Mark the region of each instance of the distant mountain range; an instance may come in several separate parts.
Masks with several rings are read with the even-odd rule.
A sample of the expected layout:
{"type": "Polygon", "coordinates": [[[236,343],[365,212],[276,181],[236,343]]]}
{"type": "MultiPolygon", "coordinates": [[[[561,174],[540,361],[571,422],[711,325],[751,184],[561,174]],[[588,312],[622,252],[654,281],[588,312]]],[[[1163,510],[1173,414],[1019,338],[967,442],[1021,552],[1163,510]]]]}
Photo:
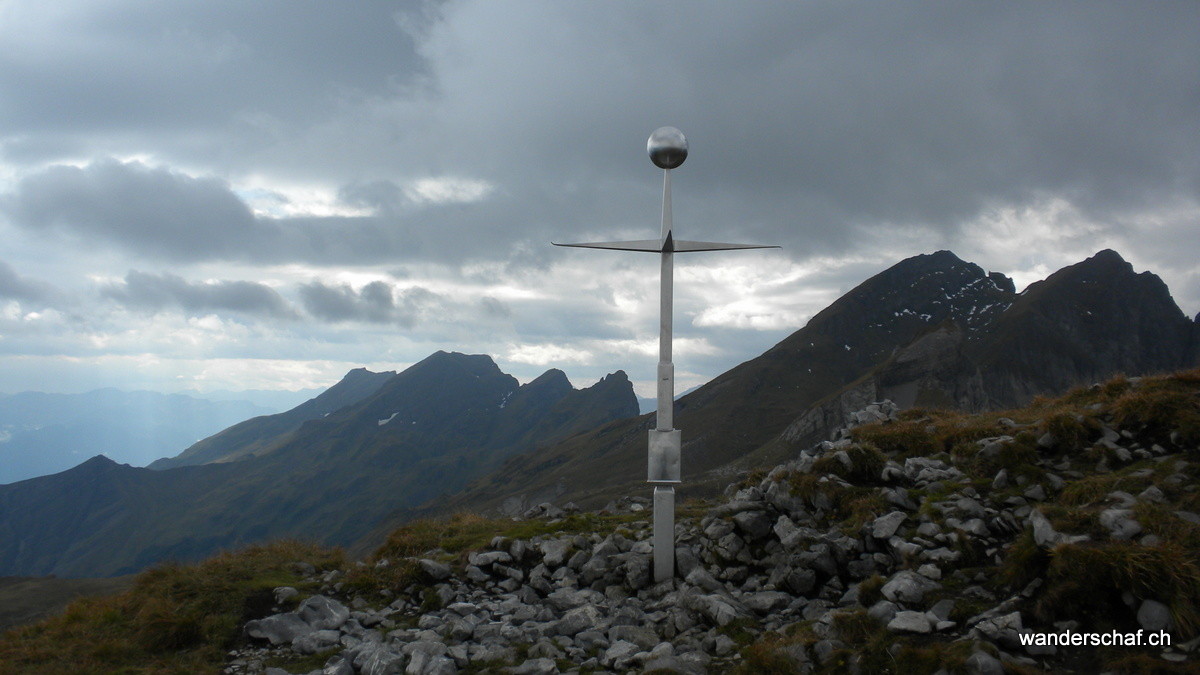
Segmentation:
{"type": "MultiPolygon", "coordinates": [[[[0,486],[0,574],[112,575],[134,571],[163,558],[195,559],[222,548],[279,536],[298,536],[336,544],[366,546],[406,518],[462,510],[516,513],[543,500],[599,506],[619,495],[646,493],[646,434],[655,416],[641,414],[626,374],[619,372],[579,391],[556,369],[521,387],[488,357],[439,352],[399,374],[352,371],[332,389],[288,413],[251,419],[195,444],[176,457],[139,470],[98,457],[61,474],[0,486]]],[[[1200,328],[1176,307],[1161,279],[1150,273],[1137,274],[1116,252],[1104,251],[1016,294],[1012,280],[943,251],[907,259],[860,284],[769,351],[721,375],[676,402],[676,425],[683,430],[684,496],[725,486],[731,473],[774,465],[843,424],[845,413],[884,397],[903,405],[983,410],[1013,406],[1120,372],[1131,375],[1190,367],[1200,362],[1200,328]]]]}
{"type": "Polygon", "coordinates": [[[102,389],[82,394],[55,394],[31,392],[0,396],[0,485],[66,470],[97,454],[103,454],[118,462],[142,466],[169,453],[173,453],[241,420],[273,411],[245,401],[216,401],[176,394],[165,394],[142,391],[126,392],[113,389],[102,389]]]}
{"type": "Polygon", "coordinates": [[[0,487],[0,575],[106,576],[128,573],[163,559],[197,560],[219,549],[285,535],[348,545],[367,535],[375,524],[398,511],[454,491],[512,455],[536,451],[573,434],[637,413],[636,397],[624,372],[612,374],[587,389],[575,390],[561,371],[552,369],[525,386],[502,372],[489,357],[439,352],[398,374],[354,370],[327,392],[290,412],[246,421],[186,450],[160,470],[132,468],[99,455],[66,472],[0,487]]]}

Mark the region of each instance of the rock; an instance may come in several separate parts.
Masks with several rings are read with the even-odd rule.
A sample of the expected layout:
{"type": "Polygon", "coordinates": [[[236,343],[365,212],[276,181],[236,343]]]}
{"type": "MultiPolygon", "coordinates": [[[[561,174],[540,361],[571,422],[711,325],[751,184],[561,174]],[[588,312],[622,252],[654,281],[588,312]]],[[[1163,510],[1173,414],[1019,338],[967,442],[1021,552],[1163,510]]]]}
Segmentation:
{"type": "Polygon", "coordinates": [[[390,651],[382,645],[376,644],[374,648],[364,653],[361,662],[356,657],[353,662],[358,668],[361,675],[394,675],[401,672],[404,667],[406,658],[403,654],[390,651]]]}
{"type": "Polygon", "coordinates": [[[902,570],[894,575],[881,589],[882,595],[890,601],[913,605],[920,603],[926,592],[940,587],[940,585],[910,570],[902,570]]]}
{"type": "Polygon", "coordinates": [[[964,664],[966,670],[969,675],[1004,675],[1005,670],[1002,664],[999,660],[987,653],[982,651],[975,651],[966,660],[964,664]]]}
{"type": "Polygon", "coordinates": [[[926,613],[932,621],[947,621],[954,609],[955,601],[950,598],[944,598],[933,605],[926,613]]]}
{"type": "Polygon", "coordinates": [[[636,645],[642,650],[650,650],[660,643],[659,637],[652,629],[642,626],[623,625],[610,628],[607,635],[611,643],[622,641],[630,642],[636,645]]]}
{"type": "Polygon", "coordinates": [[[353,663],[342,654],[334,654],[325,664],[320,675],[355,675],[353,663]]]}
{"type": "Polygon", "coordinates": [[[274,589],[273,594],[277,605],[281,605],[299,595],[299,591],[293,587],[279,587],[274,589]]]}
{"type": "Polygon", "coordinates": [[[713,625],[721,628],[740,616],[739,611],[724,598],[714,595],[701,595],[694,598],[696,609],[713,625]]]}
{"type": "Polygon", "coordinates": [[[451,576],[451,570],[449,566],[443,563],[427,559],[419,559],[417,562],[423,572],[434,581],[443,581],[447,579],[451,576]]]}
{"type": "Polygon", "coordinates": [[[976,537],[982,538],[990,536],[990,531],[982,519],[978,518],[971,518],[961,525],[959,529],[976,537]]]}
{"type": "Polygon", "coordinates": [[[324,629],[296,637],[292,642],[292,650],[300,654],[309,655],[325,651],[339,644],[341,634],[338,630],[324,629]]]}
{"type": "Polygon", "coordinates": [[[906,520],[907,516],[903,511],[894,511],[883,516],[876,518],[872,525],[872,536],[877,539],[882,540],[886,540],[893,536],[901,524],[906,520]]]}
{"type": "Polygon", "coordinates": [[[520,665],[505,671],[514,675],[552,675],[560,672],[554,660],[549,658],[533,658],[525,661],[520,665]]]}
{"type": "Polygon", "coordinates": [[[488,567],[498,562],[503,564],[512,562],[512,557],[507,551],[488,551],[487,552],[473,553],[468,557],[468,563],[480,568],[488,567]]]}
{"type": "Polygon", "coordinates": [[[1172,631],[1174,627],[1174,621],[1169,607],[1160,602],[1150,599],[1146,599],[1141,604],[1137,613],[1138,623],[1145,629],[1152,632],[1161,630],[1172,631]]]}
{"type": "Polygon", "coordinates": [[[751,510],[738,513],[733,516],[733,521],[740,531],[744,533],[745,537],[748,541],[758,541],[768,536],[772,531],[772,523],[764,510],[751,510]]]}
{"type": "Polygon", "coordinates": [[[791,602],[792,596],[786,593],[775,591],[764,591],[762,592],[754,593],[743,596],[742,601],[745,606],[752,611],[758,614],[765,615],[769,614],[776,610],[786,606],[791,602]]]}
{"type": "Polygon", "coordinates": [[[627,665],[631,659],[639,650],[638,646],[630,642],[624,641],[618,641],[610,646],[604,653],[600,660],[607,667],[623,670],[627,665]]]}
{"type": "Polygon", "coordinates": [[[1088,535],[1065,535],[1055,531],[1047,518],[1038,509],[1031,509],[1028,518],[1028,522],[1032,528],[1035,544],[1044,549],[1049,549],[1061,544],[1071,544],[1087,540],[1088,535]]]}
{"type": "Polygon", "coordinates": [[[565,562],[567,553],[570,547],[570,541],[561,539],[554,539],[542,542],[537,546],[543,556],[543,562],[547,568],[551,569],[559,567],[565,562]]]}
{"type": "Polygon", "coordinates": [[[1041,484],[1035,484],[1023,492],[1023,496],[1027,499],[1034,501],[1045,501],[1047,496],[1045,490],[1041,484]]]}
{"type": "Polygon", "coordinates": [[[270,616],[263,619],[248,622],[245,627],[246,632],[250,637],[269,640],[272,645],[291,644],[295,638],[313,632],[314,628],[305,621],[296,613],[288,613],[270,616]]]}
{"type": "Polygon", "coordinates": [[[700,566],[700,562],[693,550],[691,548],[683,546],[677,546],[675,550],[675,559],[676,571],[681,578],[685,578],[695,569],[700,566]]]}
{"type": "Polygon", "coordinates": [[[867,611],[868,615],[881,623],[886,624],[890,622],[898,612],[898,608],[895,603],[885,600],[880,600],[870,607],[867,611]]]}
{"type": "Polygon", "coordinates": [[[716,592],[724,590],[724,585],[718,581],[703,567],[698,566],[686,577],[685,581],[707,592],[716,592]]]}
{"type": "Polygon", "coordinates": [[[927,578],[935,581],[940,580],[942,576],[942,572],[940,568],[930,563],[927,563],[920,566],[917,571],[917,573],[927,578]]]}
{"type": "Polygon", "coordinates": [[[924,612],[912,611],[900,611],[888,622],[887,627],[889,631],[896,632],[920,633],[922,634],[931,632],[931,624],[924,612]]]}
{"type": "Polygon", "coordinates": [[[1156,486],[1152,485],[1137,495],[1137,499],[1140,501],[1146,501],[1154,503],[1165,503],[1166,499],[1164,493],[1156,486]]]}
{"type": "Polygon", "coordinates": [[[457,672],[452,661],[444,656],[446,652],[446,644],[433,640],[420,640],[404,645],[402,652],[410,658],[405,671],[408,675],[425,675],[431,673],[457,672]]]}
{"type": "Polygon", "coordinates": [[[322,595],[315,595],[303,601],[297,611],[300,618],[316,630],[340,628],[350,617],[350,610],[338,601],[322,595]]]}
{"type": "Polygon", "coordinates": [[[783,583],[785,588],[794,594],[800,596],[805,596],[812,591],[816,584],[816,574],[813,570],[805,568],[792,568],[786,575],[783,583]]]}
{"type": "Polygon", "coordinates": [[[1142,526],[1133,517],[1132,509],[1108,509],[1100,513],[1099,520],[1102,526],[1109,530],[1111,538],[1119,540],[1128,540],[1142,532],[1142,526]]]}
{"type": "Polygon", "coordinates": [[[599,610],[593,605],[589,604],[569,610],[557,624],[556,629],[557,634],[571,637],[584,630],[596,627],[602,618],[599,610]]]}

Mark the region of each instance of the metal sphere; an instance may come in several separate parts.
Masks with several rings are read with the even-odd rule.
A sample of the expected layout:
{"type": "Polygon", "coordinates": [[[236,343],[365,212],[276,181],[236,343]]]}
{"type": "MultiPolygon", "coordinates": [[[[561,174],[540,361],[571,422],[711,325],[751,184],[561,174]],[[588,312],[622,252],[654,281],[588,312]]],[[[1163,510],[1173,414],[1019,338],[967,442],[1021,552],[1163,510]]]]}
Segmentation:
{"type": "Polygon", "coordinates": [[[665,126],[654,131],[648,139],[647,150],[650,158],[655,165],[663,169],[674,169],[681,165],[688,156],[688,145],[686,139],[681,131],[673,127],[665,126]]]}

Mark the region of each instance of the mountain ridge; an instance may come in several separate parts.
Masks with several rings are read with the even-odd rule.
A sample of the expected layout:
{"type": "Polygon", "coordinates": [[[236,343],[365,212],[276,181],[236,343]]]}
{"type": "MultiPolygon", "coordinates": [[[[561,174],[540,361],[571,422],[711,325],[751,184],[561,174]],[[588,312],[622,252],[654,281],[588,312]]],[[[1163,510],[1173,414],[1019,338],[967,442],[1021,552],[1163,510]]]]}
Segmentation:
{"type": "MultiPolygon", "coordinates": [[[[307,404],[299,427],[270,436],[265,450],[233,459],[157,470],[120,465],[100,455],[66,472],[0,487],[0,574],[79,576],[104,576],[131,573],[163,559],[194,560],[222,548],[278,537],[311,537],[314,532],[332,532],[333,544],[347,545],[369,534],[376,522],[395,512],[451,490],[511,454],[524,452],[618,414],[636,412],[636,398],[625,374],[615,374],[584,390],[574,390],[559,371],[522,386],[486,356],[439,352],[400,373],[388,374],[376,391],[349,405],[312,417],[323,408],[307,404]]],[[[328,396],[323,405],[334,406],[355,386],[381,379],[367,371],[351,371],[341,390],[328,396]]]]}
{"type": "MultiPolygon", "coordinates": [[[[876,399],[893,398],[908,406],[954,407],[969,411],[1019,406],[1042,394],[1054,394],[1122,372],[1135,376],[1197,365],[1196,343],[1200,330],[1181,313],[1162,280],[1148,271],[1137,275],[1118,253],[1107,249],[1017,293],[1012,280],[943,251],[910,257],[865,280],[766,352],[722,374],[676,403],[676,426],[683,431],[683,495],[715,489],[730,471],[781,461],[801,445],[824,439],[851,412],[876,399]],[[1090,320],[1089,313],[1119,319],[1108,324],[1090,320]],[[1129,335],[1138,346],[1136,350],[1120,348],[1129,335]]],[[[645,436],[654,415],[645,415],[573,438],[551,450],[552,457],[513,457],[494,475],[483,477],[443,506],[427,505],[422,516],[470,508],[512,514],[539,502],[571,500],[592,508],[644,484],[645,436]]]]}

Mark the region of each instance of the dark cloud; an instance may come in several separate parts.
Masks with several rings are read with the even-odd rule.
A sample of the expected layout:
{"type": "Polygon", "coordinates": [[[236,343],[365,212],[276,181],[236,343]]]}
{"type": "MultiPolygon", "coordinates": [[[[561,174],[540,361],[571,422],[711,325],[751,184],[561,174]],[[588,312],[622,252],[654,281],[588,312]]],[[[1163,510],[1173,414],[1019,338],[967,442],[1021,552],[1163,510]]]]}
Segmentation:
{"type": "Polygon", "coordinates": [[[4,3],[0,16],[0,127],[56,138],[79,139],[82,133],[90,136],[83,145],[101,146],[117,134],[159,135],[163,146],[220,157],[231,156],[278,141],[273,135],[292,125],[314,124],[337,112],[349,102],[420,87],[427,70],[412,37],[433,16],[424,3],[379,3],[332,8],[319,3],[267,0],[250,4],[229,0],[165,4],[143,0],[103,3],[66,1],[51,13],[37,3],[4,3]],[[239,146],[212,142],[228,133],[238,135],[239,146]]]}
{"type": "MultiPolygon", "coordinates": [[[[187,187],[107,203],[61,166],[19,186],[30,225],[68,217],[147,252],[183,258],[368,265],[388,260],[520,259],[519,265],[544,265],[564,254],[540,247],[548,239],[620,229],[655,233],[659,175],[641,152],[648,132],[664,122],[681,127],[692,142],[692,157],[676,172],[676,218],[680,230],[697,239],[739,238],[785,244],[799,256],[854,250],[860,229],[918,225],[953,236],[958,227],[990,209],[1060,195],[1098,221],[1155,208],[1170,196],[1200,194],[1200,107],[1194,82],[1200,47],[1190,28],[1200,22],[1197,3],[1162,3],[1152,12],[1124,3],[869,6],[818,2],[737,6],[704,3],[631,5],[457,3],[399,19],[377,9],[283,11],[222,4],[173,10],[146,8],[146,16],[122,23],[126,9],[90,9],[90,37],[117,35],[179,55],[166,60],[203,74],[203,52],[230,83],[173,75],[206,101],[199,113],[235,109],[263,122],[221,129],[222,146],[263,148],[220,159],[201,147],[187,155],[216,168],[311,178],[339,187],[342,203],[374,210],[376,217],[254,219],[227,186],[196,179],[187,187]],[[434,175],[484,180],[497,190],[477,203],[414,203],[403,182],[434,175]],[[330,109],[323,97],[327,91],[359,92],[330,109]],[[183,231],[202,222],[208,226],[203,240],[189,239],[183,231]],[[174,27],[182,37],[175,46],[162,43],[174,27]]],[[[140,127],[141,142],[164,147],[190,128],[183,114],[157,116],[172,128],[140,127]]],[[[72,129],[105,113],[101,93],[80,90],[72,129]]],[[[8,133],[0,117],[0,138],[23,147],[51,141],[32,124],[8,133]]],[[[49,69],[34,90],[74,87],[64,68],[49,69]]],[[[130,63],[134,57],[115,46],[106,63],[130,63]]],[[[155,190],[147,175],[120,186],[155,190]]],[[[143,98],[177,100],[170,87],[143,98]]],[[[72,22],[51,37],[65,41],[72,22]]]]}
{"type": "Polygon", "coordinates": [[[0,260],[0,299],[6,298],[21,301],[41,302],[50,300],[59,295],[58,291],[49,284],[21,276],[5,261],[0,260]]]}
{"type": "Polygon", "coordinates": [[[357,291],[347,284],[327,284],[316,280],[299,288],[304,308],[314,316],[330,323],[360,321],[374,323],[394,323],[406,327],[413,327],[424,313],[443,300],[439,295],[421,287],[411,287],[395,292],[390,285],[382,281],[370,282],[357,291]]]}
{"type": "Polygon", "coordinates": [[[264,284],[246,281],[191,282],[170,273],[157,275],[131,270],[125,277],[123,283],[108,284],[101,289],[102,295],[136,309],[155,311],[167,309],[181,309],[194,315],[220,311],[231,311],[262,317],[292,319],[297,318],[296,312],[275,290],[264,284]]]}
{"type": "Polygon", "coordinates": [[[500,300],[489,296],[485,296],[480,298],[478,303],[484,317],[492,319],[508,319],[512,317],[512,310],[507,304],[500,300]]]}
{"type": "Polygon", "coordinates": [[[133,250],[176,260],[197,260],[240,257],[240,250],[253,247],[265,235],[247,206],[230,191],[227,184],[214,178],[195,178],[161,168],[152,168],[136,162],[126,163],[108,160],[80,167],[58,165],[23,178],[3,202],[3,208],[14,222],[29,229],[66,232],[85,239],[116,243],[133,250]]]}

